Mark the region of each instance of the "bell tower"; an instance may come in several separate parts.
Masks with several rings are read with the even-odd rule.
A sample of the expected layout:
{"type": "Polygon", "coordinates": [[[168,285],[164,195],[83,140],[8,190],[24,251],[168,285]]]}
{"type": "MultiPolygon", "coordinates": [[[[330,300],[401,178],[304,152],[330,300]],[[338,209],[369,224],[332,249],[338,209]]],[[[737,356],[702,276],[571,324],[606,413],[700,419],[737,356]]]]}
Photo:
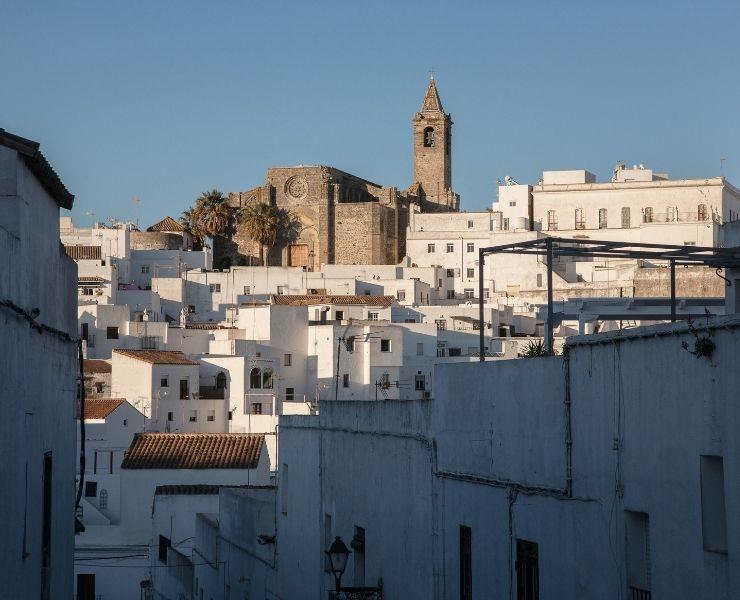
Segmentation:
{"type": "Polygon", "coordinates": [[[421,109],[412,119],[414,136],[414,182],[420,187],[419,192],[422,209],[426,211],[445,211],[458,210],[459,198],[451,189],[451,133],[452,121],[450,115],[444,112],[433,75],[431,76],[421,109]]]}

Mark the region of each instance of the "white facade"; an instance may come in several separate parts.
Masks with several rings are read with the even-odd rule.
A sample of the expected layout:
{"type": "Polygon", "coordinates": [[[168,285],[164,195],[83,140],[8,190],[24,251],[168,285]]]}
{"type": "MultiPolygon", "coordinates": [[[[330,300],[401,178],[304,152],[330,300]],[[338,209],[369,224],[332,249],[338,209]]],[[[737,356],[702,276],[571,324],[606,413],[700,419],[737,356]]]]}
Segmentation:
{"type": "Polygon", "coordinates": [[[76,303],[76,264],[59,248],[59,205],[71,208],[72,200],[33,142],[15,137],[0,128],[0,370],[3,380],[0,402],[4,414],[0,428],[0,447],[3,453],[0,499],[4,517],[0,530],[0,560],[6,573],[2,596],[15,599],[66,598],[72,595],[75,506],[75,377],[77,362],[75,307],[76,303]],[[32,328],[11,306],[23,311],[38,324],[61,333],[32,328]]]}
{"type": "Polygon", "coordinates": [[[323,552],[337,534],[349,545],[360,526],[365,540],[362,556],[351,554],[343,582],[350,584],[358,571],[369,586],[381,579],[387,597],[447,598],[459,595],[461,573],[470,577],[473,597],[517,597],[517,568],[530,570],[536,557],[540,598],[624,598],[641,590],[655,597],[734,598],[740,594],[737,536],[740,514],[737,423],[740,409],[732,399],[739,382],[735,348],[740,340],[740,319],[734,317],[693,324],[698,336],[710,336],[716,347],[710,359],[689,354],[697,339],[684,323],[569,339],[568,360],[559,357],[436,366],[433,401],[323,404],[319,417],[284,417],[281,421],[277,551],[281,598],[324,595],[334,582],[323,570],[323,552]],[[461,565],[461,545],[469,539],[470,571],[461,565]]]}

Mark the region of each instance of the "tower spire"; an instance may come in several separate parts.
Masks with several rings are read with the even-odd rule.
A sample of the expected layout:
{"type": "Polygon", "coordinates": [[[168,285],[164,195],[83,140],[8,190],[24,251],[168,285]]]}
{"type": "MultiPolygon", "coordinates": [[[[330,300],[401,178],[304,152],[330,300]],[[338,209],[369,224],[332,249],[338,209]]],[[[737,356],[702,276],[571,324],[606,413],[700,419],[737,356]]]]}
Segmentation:
{"type": "Polygon", "coordinates": [[[430,72],[430,81],[426,92],[424,98],[421,110],[422,113],[444,113],[442,105],[436,86],[433,72],[430,72]]]}

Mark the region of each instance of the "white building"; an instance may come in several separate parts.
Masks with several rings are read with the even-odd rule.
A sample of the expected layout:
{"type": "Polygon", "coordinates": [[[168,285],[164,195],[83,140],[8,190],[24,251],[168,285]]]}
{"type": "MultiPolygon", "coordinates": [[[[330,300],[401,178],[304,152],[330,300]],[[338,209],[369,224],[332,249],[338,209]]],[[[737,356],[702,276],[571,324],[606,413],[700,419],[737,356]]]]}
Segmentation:
{"type": "Polygon", "coordinates": [[[77,371],[76,320],[76,266],[59,247],[59,209],[72,209],[73,198],[38,148],[39,144],[0,129],[0,362],[3,381],[0,406],[3,410],[0,436],[3,459],[0,499],[4,517],[0,530],[0,561],[6,574],[2,596],[16,599],[35,599],[68,598],[72,595],[75,518],[75,375],[77,371]]]}
{"type": "Polygon", "coordinates": [[[740,525],[737,428],[740,410],[733,400],[739,381],[735,348],[740,340],[740,318],[721,317],[569,339],[567,356],[476,364],[437,365],[433,400],[323,403],[319,417],[283,417],[280,422],[277,549],[279,589],[271,591],[281,598],[319,597],[334,585],[325,568],[324,551],[337,535],[352,549],[342,585],[383,585],[384,596],[413,598],[496,597],[541,598],[734,598],[740,596],[740,567],[736,533],[740,525]]]}

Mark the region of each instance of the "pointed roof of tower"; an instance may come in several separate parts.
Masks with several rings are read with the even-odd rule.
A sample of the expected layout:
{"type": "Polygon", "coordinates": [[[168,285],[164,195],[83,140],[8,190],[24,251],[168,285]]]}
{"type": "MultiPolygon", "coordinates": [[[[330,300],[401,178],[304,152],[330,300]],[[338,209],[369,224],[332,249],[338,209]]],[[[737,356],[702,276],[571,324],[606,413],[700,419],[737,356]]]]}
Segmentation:
{"type": "Polygon", "coordinates": [[[433,75],[432,75],[426,92],[421,110],[421,112],[428,113],[444,113],[441,101],[438,93],[433,75]]]}

